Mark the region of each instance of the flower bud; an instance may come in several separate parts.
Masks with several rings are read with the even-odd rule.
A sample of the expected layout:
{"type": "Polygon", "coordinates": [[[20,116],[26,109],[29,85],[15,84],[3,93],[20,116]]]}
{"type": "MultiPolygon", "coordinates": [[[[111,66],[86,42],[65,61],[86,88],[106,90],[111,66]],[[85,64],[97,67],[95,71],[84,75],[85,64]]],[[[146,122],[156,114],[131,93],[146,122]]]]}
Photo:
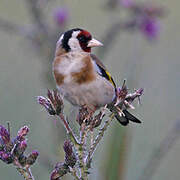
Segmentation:
{"type": "Polygon", "coordinates": [[[34,150],[30,153],[32,154],[29,154],[28,158],[27,156],[27,164],[30,165],[34,164],[39,154],[39,152],[35,150],[34,150]]]}
{"type": "Polygon", "coordinates": [[[20,164],[23,166],[25,166],[27,161],[27,157],[26,156],[22,154],[23,155],[20,155],[18,159],[20,164]]]}
{"type": "Polygon", "coordinates": [[[126,98],[125,99],[128,103],[132,103],[136,98],[140,98],[140,97],[143,93],[144,89],[142,88],[139,89],[134,91],[136,92],[127,94],[126,98]]]}
{"type": "Polygon", "coordinates": [[[20,142],[21,141],[25,140],[25,136],[28,134],[29,130],[28,126],[23,126],[25,127],[20,128],[19,132],[18,130],[17,138],[20,142]]]}
{"type": "Polygon", "coordinates": [[[63,101],[62,97],[58,94],[57,90],[55,90],[53,91],[54,95],[54,106],[56,110],[56,114],[58,114],[59,115],[62,111],[64,107],[63,102],[63,101]]]}
{"type": "Polygon", "coordinates": [[[13,156],[9,153],[3,152],[5,151],[0,151],[0,159],[6,163],[9,164],[13,162],[13,156]]]}
{"type": "Polygon", "coordinates": [[[133,0],[120,0],[120,5],[121,5],[126,8],[128,8],[134,5],[134,4],[133,0]]]}
{"type": "Polygon", "coordinates": [[[145,17],[142,21],[141,26],[140,24],[140,29],[141,31],[145,36],[147,38],[150,40],[156,39],[158,37],[160,28],[159,23],[159,21],[154,17],[145,17]]]}
{"type": "Polygon", "coordinates": [[[70,141],[68,140],[67,139],[64,143],[64,146],[63,146],[65,153],[65,163],[67,166],[74,167],[74,166],[76,163],[76,157],[74,151],[73,153],[73,148],[71,147],[73,147],[70,141]]]}
{"type": "Polygon", "coordinates": [[[16,148],[15,146],[14,152],[15,156],[19,157],[20,156],[24,153],[27,147],[27,143],[26,140],[24,140],[22,141],[16,145],[16,148]]]}
{"type": "Polygon", "coordinates": [[[122,99],[121,100],[125,99],[126,95],[128,94],[128,90],[126,84],[126,80],[124,80],[122,87],[118,87],[117,90],[117,95],[118,99],[122,99]]]}
{"type": "Polygon", "coordinates": [[[62,26],[60,25],[65,25],[69,17],[69,14],[67,9],[65,8],[60,8],[56,10],[54,14],[54,19],[57,24],[57,25],[62,26]]]}
{"type": "Polygon", "coordinates": [[[71,156],[73,152],[71,142],[69,140],[65,140],[67,141],[64,141],[64,146],[63,146],[65,153],[67,156],[71,156]]]}
{"type": "Polygon", "coordinates": [[[63,101],[62,97],[58,94],[57,90],[52,91],[48,90],[47,96],[49,97],[46,98],[42,96],[38,96],[37,99],[38,103],[43,106],[44,106],[46,110],[47,110],[50,115],[59,115],[62,111],[64,106],[63,105],[63,101]]]}
{"type": "Polygon", "coordinates": [[[5,144],[5,145],[9,143],[10,141],[10,135],[6,128],[4,126],[0,125],[0,131],[1,143],[5,144]]]}
{"type": "Polygon", "coordinates": [[[50,180],[60,180],[60,177],[58,171],[56,169],[52,171],[51,175],[50,180]]]}
{"type": "Polygon", "coordinates": [[[60,178],[61,177],[68,173],[69,171],[69,167],[65,164],[66,163],[61,162],[57,163],[54,170],[52,171],[51,176],[51,180],[59,180],[60,178]]]}
{"type": "Polygon", "coordinates": [[[52,102],[48,101],[50,100],[42,96],[38,96],[37,99],[38,103],[44,107],[48,112],[50,115],[55,115],[56,113],[56,112],[51,103],[52,102]]]}
{"type": "Polygon", "coordinates": [[[4,148],[4,143],[1,136],[0,137],[0,150],[1,152],[4,148]]]}

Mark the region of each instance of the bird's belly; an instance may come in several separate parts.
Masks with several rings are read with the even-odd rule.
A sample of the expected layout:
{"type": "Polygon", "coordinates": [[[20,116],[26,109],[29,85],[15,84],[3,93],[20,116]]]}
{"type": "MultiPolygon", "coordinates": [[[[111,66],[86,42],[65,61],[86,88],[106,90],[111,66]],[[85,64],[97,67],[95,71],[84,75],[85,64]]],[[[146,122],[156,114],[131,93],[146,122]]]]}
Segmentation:
{"type": "Polygon", "coordinates": [[[74,105],[83,106],[81,105],[86,105],[91,108],[95,108],[94,107],[98,108],[107,104],[111,103],[115,97],[115,89],[111,83],[104,78],[98,75],[97,75],[96,79],[89,83],[85,84],[80,84],[69,82],[66,83],[59,87],[58,88],[60,92],[68,101],[74,105]]]}

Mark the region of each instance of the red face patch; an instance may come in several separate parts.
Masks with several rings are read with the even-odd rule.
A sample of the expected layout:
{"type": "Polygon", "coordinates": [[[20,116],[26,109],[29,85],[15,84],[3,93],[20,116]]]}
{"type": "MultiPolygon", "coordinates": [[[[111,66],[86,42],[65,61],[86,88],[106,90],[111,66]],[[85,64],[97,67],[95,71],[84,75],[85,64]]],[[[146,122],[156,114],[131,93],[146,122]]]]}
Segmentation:
{"type": "Polygon", "coordinates": [[[91,48],[86,46],[88,46],[88,43],[92,38],[91,34],[87,31],[83,30],[78,34],[77,38],[79,41],[79,43],[82,49],[86,52],[91,52],[91,48]]]}
{"type": "Polygon", "coordinates": [[[83,30],[78,34],[81,36],[85,36],[87,38],[92,39],[91,35],[88,31],[84,30],[83,30]]]}

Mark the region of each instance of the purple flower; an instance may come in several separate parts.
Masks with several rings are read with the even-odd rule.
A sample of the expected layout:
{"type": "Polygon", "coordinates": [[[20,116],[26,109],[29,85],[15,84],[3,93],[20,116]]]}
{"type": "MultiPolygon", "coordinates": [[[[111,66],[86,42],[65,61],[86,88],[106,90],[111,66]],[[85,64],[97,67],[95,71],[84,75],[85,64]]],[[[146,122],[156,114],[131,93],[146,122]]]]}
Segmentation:
{"type": "Polygon", "coordinates": [[[52,171],[51,175],[50,180],[60,180],[60,176],[61,177],[63,176],[69,172],[69,168],[66,164],[62,162],[58,162],[55,167],[56,168],[52,171]]]}
{"type": "Polygon", "coordinates": [[[121,6],[128,8],[126,7],[131,7],[134,3],[133,4],[133,0],[118,0],[120,1],[120,5],[123,5],[121,6]]]}
{"type": "Polygon", "coordinates": [[[39,154],[37,151],[32,151],[32,153],[27,157],[24,153],[27,147],[26,135],[28,134],[29,130],[30,129],[26,126],[21,127],[17,134],[17,135],[14,139],[13,137],[13,142],[10,138],[10,134],[1,124],[0,127],[0,160],[8,164],[15,162],[13,163],[16,164],[19,168],[19,164],[20,165],[24,167],[27,165],[29,166],[33,164],[36,160],[39,154]]]}
{"type": "Polygon", "coordinates": [[[60,8],[59,8],[55,11],[54,15],[54,19],[58,26],[59,25],[62,26],[60,25],[65,25],[69,17],[69,13],[67,9],[68,8],[62,7],[60,8]]]}
{"type": "Polygon", "coordinates": [[[11,154],[9,152],[7,153],[3,151],[0,151],[0,159],[6,163],[9,164],[13,162],[13,158],[11,154]]]}
{"type": "Polygon", "coordinates": [[[36,150],[33,150],[31,154],[32,156],[37,158],[39,154],[40,153],[36,150]]]}
{"type": "Polygon", "coordinates": [[[48,112],[50,115],[55,115],[56,113],[56,112],[49,99],[46,98],[42,96],[38,96],[37,99],[38,103],[44,107],[48,112]]]}
{"type": "Polygon", "coordinates": [[[24,152],[27,147],[27,143],[25,139],[24,141],[21,141],[20,144],[20,148],[24,150],[24,152]]]}
{"type": "Polygon", "coordinates": [[[0,125],[0,132],[1,140],[4,144],[8,144],[10,141],[10,135],[6,128],[4,126],[0,125]]]}
{"type": "Polygon", "coordinates": [[[63,101],[62,97],[58,94],[57,90],[51,91],[48,90],[47,96],[48,96],[47,98],[42,96],[38,96],[37,99],[38,103],[44,107],[48,112],[51,115],[58,115],[62,112],[63,106],[63,101]]]}
{"type": "Polygon", "coordinates": [[[73,147],[70,141],[68,140],[67,140],[64,142],[64,146],[63,146],[65,154],[65,164],[71,167],[75,167],[74,166],[76,163],[76,157],[73,151],[73,147]]]}
{"type": "Polygon", "coordinates": [[[17,138],[19,141],[23,141],[24,140],[26,135],[28,134],[29,130],[28,126],[23,126],[25,127],[20,128],[19,132],[18,130],[17,138]]]}
{"type": "Polygon", "coordinates": [[[48,109],[50,105],[51,105],[49,100],[46,98],[42,96],[38,96],[37,98],[37,102],[41,105],[45,107],[45,109],[48,109]]]}
{"type": "Polygon", "coordinates": [[[39,152],[35,150],[34,149],[31,153],[31,155],[30,153],[28,157],[27,158],[27,164],[30,165],[34,164],[36,160],[39,155],[39,152]]]}
{"type": "Polygon", "coordinates": [[[27,147],[27,143],[26,140],[22,141],[20,143],[20,148],[23,149],[24,152],[27,147]]]}
{"type": "Polygon", "coordinates": [[[60,176],[58,172],[58,170],[54,169],[51,174],[50,180],[60,180],[60,176]]]}
{"type": "Polygon", "coordinates": [[[141,31],[145,36],[146,37],[150,40],[156,39],[159,33],[159,23],[157,19],[153,17],[144,17],[140,26],[140,29],[141,31]]]}
{"type": "Polygon", "coordinates": [[[22,155],[25,151],[27,147],[27,143],[26,140],[21,141],[19,144],[16,145],[14,152],[15,156],[19,156],[18,157],[22,155]]]}
{"type": "Polygon", "coordinates": [[[65,153],[67,156],[71,156],[73,152],[71,142],[68,140],[67,139],[64,143],[64,146],[63,146],[65,153]]]}

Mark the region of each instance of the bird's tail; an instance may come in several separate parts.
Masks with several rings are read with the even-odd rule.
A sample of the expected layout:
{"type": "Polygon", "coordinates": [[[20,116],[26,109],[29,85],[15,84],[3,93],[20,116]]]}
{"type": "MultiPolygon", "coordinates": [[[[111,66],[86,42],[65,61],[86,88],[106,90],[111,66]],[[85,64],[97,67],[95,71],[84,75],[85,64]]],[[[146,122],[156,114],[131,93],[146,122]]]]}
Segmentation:
{"type": "Polygon", "coordinates": [[[115,114],[115,117],[121,125],[126,126],[129,122],[130,121],[137,123],[141,123],[142,122],[126,110],[129,109],[134,109],[134,107],[132,104],[133,101],[137,98],[140,104],[140,96],[142,95],[143,91],[143,89],[141,88],[137,90],[136,89],[134,93],[128,93],[128,90],[126,85],[126,81],[124,80],[122,87],[116,88],[116,96],[112,103],[108,104],[108,106],[109,110],[115,114]]]}
{"type": "Polygon", "coordinates": [[[121,111],[123,112],[121,116],[118,114],[115,115],[115,117],[120,124],[124,126],[128,125],[129,121],[131,121],[136,123],[140,123],[142,122],[126,110],[121,111]]]}
{"type": "Polygon", "coordinates": [[[121,110],[115,106],[111,105],[108,106],[108,107],[110,111],[114,113],[115,115],[115,117],[120,124],[124,126],[128,125],[129,121],[131,121],[136,123],[140,123],[142,122],[133,115],[126,110],[127,109],[121,110]]]}

